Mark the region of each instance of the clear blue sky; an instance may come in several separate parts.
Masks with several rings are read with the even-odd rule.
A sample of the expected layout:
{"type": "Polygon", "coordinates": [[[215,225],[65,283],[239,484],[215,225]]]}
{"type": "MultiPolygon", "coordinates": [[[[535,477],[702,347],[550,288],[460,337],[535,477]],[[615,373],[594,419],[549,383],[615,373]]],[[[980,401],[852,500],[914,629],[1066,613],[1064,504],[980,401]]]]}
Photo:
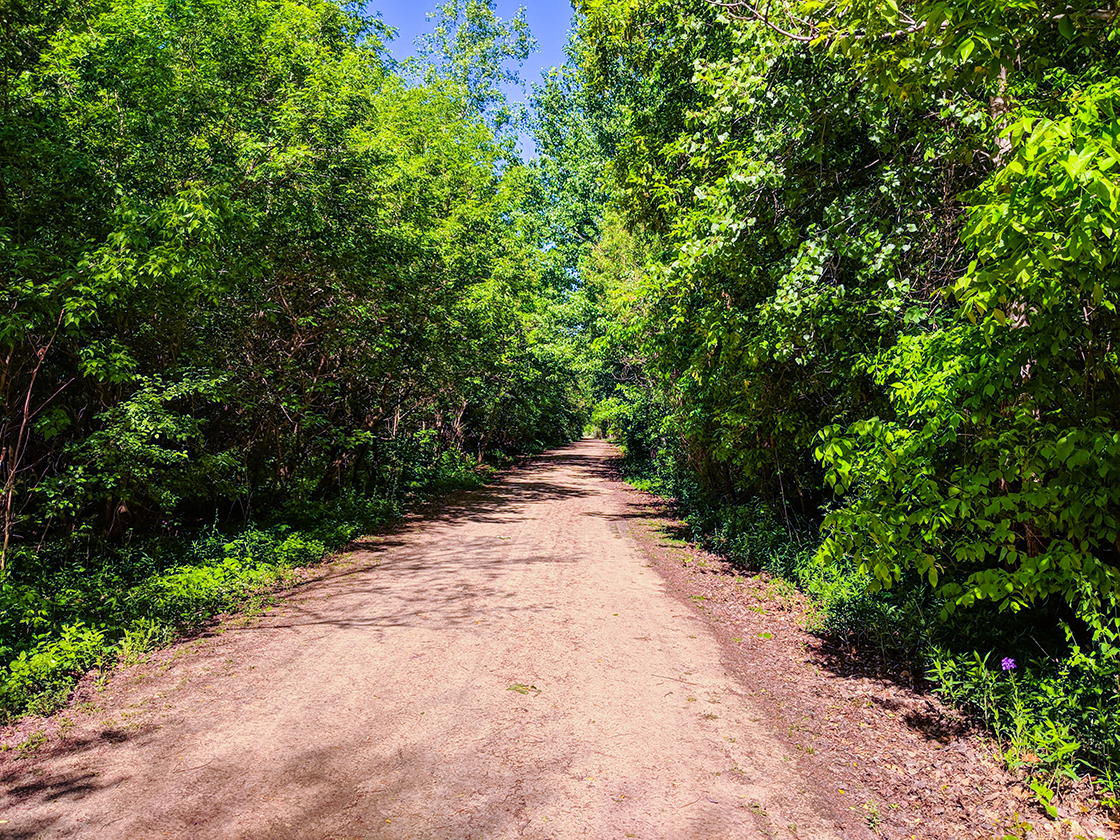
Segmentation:
{"type": "MultiPolygon", "coordinates": [[[[566,42],[573,12],[571,0],[497,0],[495,6],[497,15],[504,20],[512,19],[523,5],[526,9],[526,18],[532,34],[537,41],[539,49],[527,59],[521,70],[522,79],[530,86],[539,80],[542,72],[564,63],[563,48],[566,42]]],[[[425,16],[435,10],[439,0],[370,0],[364,8],[367,14],[380,12],[382,21],[398,30],[397,38],[389,45],[391,54],[399,61],[415,53],[414,40],[418,35],[432,31],[433,25],[425,16]]],[[[520,91],[506,90],[507,97],[515,102],[522,99],[520,91]]],[[[522,137],[522,151],[532,153],[532,141],[522,137]]]]}
{"type": "MultiPolygon", "coordinates": [[[[527,60],[523,69],[523,77],[530,84],[538,79],[541,71],[563,63],[563,50],[573,12],[570,0],[496,0],[496,13],[503,19],[512,19],[520,7],[525,6],[530,30],[541,48],[527,60]]],[[[431,31],[432,26],[425,16],[435,10],[438,0],[370,0],[365,7],[367,13],[380,12],[385,23],[398,29],[397,39],[390,45],[390,51],[396,59],[401,60],[414,53],[414,39],[420,34],[431,31]]]]}

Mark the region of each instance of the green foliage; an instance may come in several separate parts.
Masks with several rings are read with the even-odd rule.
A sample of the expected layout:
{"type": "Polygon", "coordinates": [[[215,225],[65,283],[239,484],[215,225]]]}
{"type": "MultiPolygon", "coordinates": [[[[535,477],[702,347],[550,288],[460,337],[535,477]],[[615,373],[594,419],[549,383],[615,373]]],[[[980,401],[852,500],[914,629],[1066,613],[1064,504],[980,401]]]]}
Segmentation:
{"type": "Polygon", "coordinates": [[[58,638],[40,644],[30,650],[21,651],[0,674],[0,708],[9,713],[22,711],[36,700],[40,701],[36,710],[42,713],[48,713],[53,702],[71,686],[74,676],[102,662],[107,651],[104,631],[88,628],[79,621],[63,628],[58,638]]]}
{"type": "Polygon", "coordinates": [[[502,85],[523,85],[517,70],[507,66],[511,61],[519,67],[537,47],[525,18],[525,9],[521,6],[511,21],[504,21],[495,14],[495,0],[444,0],[428,18],[435,21],[434,32],[417,38],[423,62],[420,75],[430,82],[440,78],[449,80],[463,93],[465,110],[485,118],[497,136],[512,140],[525,121],[524,110],[507,102],[502,85]]]}
{"type": "MultiPolygon", "coordinates": [[[[973,707],[998,733],[1040,755],[1036,790],[1050,808],[1060,773],[1087,771],[1115,778],[1117,719],[1103,710],[1116,703],[1120,572],[1120,360],[1117,354],[1118,62],[1116,13],[1093,4],[915,3],[691,4],[670,0],[582,3],[583,75],[590,90],[619,116],[613,192],[637,267],[626,273],[608,271],[600,350],[631,367],[603,365],[597,425],[626,440],[627,452],[663,466],[713,544],[739,556],[784,558],[755,512],[759,503],[783,521],[822,527],[803,553],[770,562],[820,599],[822,627],[915,656],[941,644],[932,660],[947,697],[973,707]],[[985,668],[985,652],[1019,640],[1032,626],[1042,657],[1001,682],[985,668]]],[[[625,241],[607,226],[599,234],[603,250],[625,241]]]]}
{"type": "Polygon", "coordinates": [[[435,70],[410,84],[383,55],[388,29],[350,4],[311,0],[229,3],[222,0],[97,0],[91,3],[18,4],[4,14],[5,37],[0,45],[0,313],[0,663],[17,663],[3,681],[8,713],[49,695],[120,645],[127,657],[232,605],[360,533],[384,523],[420,497],[484,480],[488,464],[578,435],[587,414],[573,371],[574,344],[526,212],[536,181],[512,153],[510,113],[497,87],[533,46],[522,14],[507,25],[486,2],[446,3],[431,47],[435,70]],[[191,542],[206,522],[217,530],[191,542]]]}
{"type": "Polygon", "coordinates": [[[483,462],[493,446],[514,453],[572,437],[582,425],[584,412],[555,292],[542,278],[542,254],[527,235],[526,206],[535,181],[487,124],[508,59],[523,59],[533,44],[521,17],[503,24],[485,3],[448,4],[435,37],[440,66],[424,84],[409,85],[382,60],[383,25],[327,0],[289,0],[249,5],[202,0],[104,0],[86,8],[62,6],[20,19],[21,49],[7,52],[0,154],[0,194],[0,268],[6,276],[0,319],[0,392],[0,506],[4,535],[0,570],[14,549],[65,533],[125,535],[249,514],[265,518],[284,505],[399,496],[427,477],[401,474],[443,458],[442,477],[467,456],[483,462]],[[397,460],[420,434],[434,435],[407,465],[397,460]]]}
{"type": "Polygon", "coordinates": [[[940,631],[935,620],[939,611],[938,599],[914,575],[884,594],[871,591],[869,576],[852,563],[826,563],[817,555],[820,537],[813,525],[800,517],[784,515],[757,497],[740,503],[716,503],[683,467],[661,453],[655,463],[629,462],[631,478],[645,489],[674,497],[680,504],[693,541],[749,570],[765,572],[780,580],[792,583],[812,598],[815,608],[809,618],[811,629],[875,651],[883,662],[899,662],[909,667],[925,658],[931,640],[940,631]]]}
{"type": "Polygon", "coordinates": [[[930,651],[929,676],[940,696],[975,712],[1006,744],[1005,760],[1010,767],[1025,767],[1036,776],[1032,786],[1048,809],[1062,782],[1075,781],[1086,772],[1097,776],[1115,794],[1113,769],[1119,758],[1114,734],[1120,725],[1115,702],[1116,676],[1120,672],[1112,660],[1102,672],[1100,659],[1090,664],[1076,654],[1060,662],[1011,660],[1009,669],[1001,669],[991,653],[954,654],[938,646],[930,651]]]}
{"type": "Polygon", "coordinates": [[[638,284],[642,302],[641,326],[631,334],[656,388],[663,392],[697,473],[715,494],[748,489],[776,502],[784,495],[807,514],[820,500],[820,474],[808,450],[817,430],[837,418],[861,413],[883,400],[860,363],[899,334],[930,323],[937,309],[929,293],[947,281],[937,246],[953,231],[955,207],[940,208],[930,194],[931,181],[951,190],[954,173],[944,155],[964,132],[916,118],[906,121],[857,85],[858,75],[845,63],[783,41],[764,28],[722,20],[714,9],[687,14],[669,3],[636,5],[628,25],[643,30],[647,37],[604,38],[591,62],[593,78],[627,101],[630,131],[616,157],[624,208],[632,226],[655,238],[651,264],[638,284]],[[620,80],[619,62],[642,81],[620,80]]]}
{"type": "Polygon", "coordinates": [[[286,579],[291,569],[320,561],[327,547],[323,542],[282,528],[267,531],[248,529],[231,540],[214,531],[204,533],[192,543],[154,543],[128,551],[114,551],[107,547],[81,561],[63,559],[61,568],[41,567],[26,584],[6,580],[1,591],[7,620],[3,636],[4,668],[0,675],[0,709],[6,715],[45,710],[65,697],[76,676],[93,667],[110,664],[119,656],[127,662],[180,632],[200,625],[219,612],[243,606],[249,594],[268,591],[286,579]]]}
{"type": "Polygon", "coordinates": [[[171,638],[177,632],[197,626],[217,613],[243,604],[248,594],[272,589],[294,567],[318,562],[327,548],[323,542],[281,528],[270,531],[248,529],[231,540],[211,530],[187,545],[175,540],[115,551],[106,545],[79,560],[57,545],[22,566],[26,576],[6,578],[0,591],[5,619],[0,650],[5,665],[0,674],[0,708],[6,716],[26,710],[43,710],[64,698],[75,677],[92,667],[109,664],[119,655],[127,659],[171,638]]]}
{"type": "Polygon", "coordinates": [[[880,585],[889,586],[909,569],[925,574],[944,599],[944,613],[990,600],[1001,609],[1054,620],[1047,600],[1055,597],[1067,606],[1067,643],[1049,642],[1052,659],[1025,662],[1021,671],[1001,677],[977,654],[935,652],[930,671],[943,696],[972,708],[1009,744],[1007,761],[1015,766],[1032,754],[1038,794],[1048,808],[1062,778],[1087,772],[1111,780],[1120,757],[1115,750],[1120,664],[1117,645],[1120,497],[1120,439],[1115,434],[1120,408],[1114,341],[1116,331],[1115,168],[1115,81],[1073,90],[1055,115],[1024,113],[1004,129],[1010,143],[1005,164],[973,195],[965,236],[977,257],[955,286],[963,318],[949,330],[901,342],[880,360],[875,375],[888,389],[897,420],[859,422],[846,430],[826,429],[818,452],[830,467],[829,480],[850,499],[830,515],[823,557],[858,557],[880,585]]]}
{"type": "Polygon", "coordinates": [[[1120,402],[1112,339],[1116,329],[1115,252],[1110,243],[1118,189],[1108,173],[1120,157],[1110,144],[1108,126],[1114,125],[1115,83],[1077,95],[1074,113],[1055,123],[1027,116],[1009,127],[1014,153],[976,195],[966,235],[979,256],[956,286],[967,322],[934,334],[899,343],[880,363],[876,376],[888,388],[898,421],[860,421],[845,434],[826,428],[818,454],[830,466],[829,481],[840,491],[858,484],[856,500],[830,517],[833,533],[825,552],[869,557],[869,568],[884,585],[903,568],[914,568],[930,577],[956,605],[987,599],[1014,610],[1057,594],[1089,621],[1115,614],[1120,555],[1120,439],[1115,432],[1120,402]]]}
{"type": "Polygon", "coordinates": [[[141,507],[163,513],[174,511],[182,498],[205,498],[208,493],[228,497],[237,495],[238,462],[234,454],[205,452],[205,437],[197,406],[221,401],[225,375],[187,372],[178,382],[165,383],[158,377],[137,382],[136,392],[98,417],[101,427],[74,447],[71,469],[55,481],[42,485],[39,491],[51,495],[50,513],[57,516],[80,510],[85,503],[116,503],[124,513],[131,507],[141,507]]]}

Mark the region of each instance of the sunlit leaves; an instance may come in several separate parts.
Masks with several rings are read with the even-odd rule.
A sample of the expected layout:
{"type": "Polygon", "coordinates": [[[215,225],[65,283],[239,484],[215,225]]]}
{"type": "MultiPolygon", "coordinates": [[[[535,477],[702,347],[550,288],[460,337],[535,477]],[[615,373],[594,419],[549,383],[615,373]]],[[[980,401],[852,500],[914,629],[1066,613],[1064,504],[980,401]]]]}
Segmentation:
{"type": "Polygon", "coordinates": [[[800,494],[827,488],[840,497],[827,515],[823,556],[855,559],[881,587],[918,571],[955,606],[989,599],[1012,611],[1057,596],[1090,621],[1114,608],[1120,562],[1120,467],[1113,441],[1120,412],[1116,235],[1120,200],[1115,33],[1111,15],[1088,3],[1060,7],[1037,2],[852,3],[801,3],[782,9],[743,2],[697,9],[670,2],[588,3],[585,36],[597,51],[589,76],[626,103],[628,133],[616,161],[624,206],[633,225],[656,238],[659,248],[642,284],[644,348],[692,467],[719,492],[770,492],[794,471],[800,494]],[[823,479],[797,458],[812,448],[825,470],[823,479]]]}
{"type": "Polygon", "coordinates": [[[524,7],[519,10],[511,21],[505,21],[495,15],[495,0],[444,0],[429,17],[435,21],[434,31],[418,39],[423,62],[418,67],[420,76],[430,84],[441,78],[452,82],[463,95],[466,112],[484,118],[498,136],[512,140],[525,122],[525,114],[519,105],[507,102],[502,85],[523,85],[517,69],[538,46],[526,23],[524,7]]]}
{"type": "MultiPolygon", "coordinates": [[[[440,78],[412,85],[385,69],[381,48],[384,26],[328,0],[274,0],[247,4],[207,0],[106,0],[54,9],[26,23],[20,55],[4,50],[0,59],[21,69],[5,87],[0,133],[0,267],[5,273],[0,321],[1,390],[0,449],[22,455],[0,458],[0,482],[22,519],[16,538],[32,540],[51,528],[115,528],[114,508],[126,503],[137,528],[163,517],[202,517],[299,498],[357,491],[399,492],[389,464],[421,430],[434,440],[435,457],[451,447],[481,458],[491,446],[514,450],[565,438],[581,424],[567,360],[536,346],[553,314],[539,284],[538,256],[522,222],[528,179],[502,148],[459,84],[440,78]]],[[[486,3],[474,3],[474,27],[456,41],[458,70],[497,82],[487,62],[530,44],[521,18],[498,44],[484,40],[486,3]]]]}

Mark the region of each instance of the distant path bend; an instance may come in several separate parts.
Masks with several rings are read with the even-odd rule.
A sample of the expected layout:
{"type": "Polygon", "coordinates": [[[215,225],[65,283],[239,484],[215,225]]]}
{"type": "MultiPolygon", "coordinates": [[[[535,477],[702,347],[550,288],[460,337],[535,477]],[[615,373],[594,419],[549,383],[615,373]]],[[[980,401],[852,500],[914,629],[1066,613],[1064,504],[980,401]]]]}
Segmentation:
{"type": "Polygon", "coordinates": [[[151,838],[338,838],[477,838],[709,840],[781,837],[828,838],[864,836],[832,811],[828,795],[774,737],[748,691],[721,666],[722,650],[697,611],[673,598],[628,528],[642,507],[604,471],[613,449],[602,441],[586,440],[541,456],[487,488],[466,494],[432,518],[412,519],[395,533],[359,542],[351,557],[287,597],[265,618],[228,624],[222,633],[119,674],[98,702],[103,704],[56,750],[26,763],[27,771],[4,791],[0,837],[151,838]]]}

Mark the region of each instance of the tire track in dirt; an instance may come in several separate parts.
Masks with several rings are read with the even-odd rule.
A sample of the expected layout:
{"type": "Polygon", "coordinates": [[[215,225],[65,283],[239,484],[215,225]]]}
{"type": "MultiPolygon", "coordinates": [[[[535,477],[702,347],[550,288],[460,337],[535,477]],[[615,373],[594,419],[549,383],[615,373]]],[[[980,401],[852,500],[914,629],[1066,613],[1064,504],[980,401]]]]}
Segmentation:
{"type": "Polygon", "coordinates": [[[867,836],[867,830],[834,807],[828,794],[778,739],[745,687],[721,666],[721,649],[702,617],[672,598],[627,527],[633,513],[602,467],[613,450],[601,441],[586,440],[544,455],[485,489],[464,495],[434,516],[412,519],[394,533],[359,541],[347,557],[286,597],[263,619],[227,622],[219,632],[118,674],[95,700],[101,711],[69,714],[75,727],[31,758],[3,760],[3,837],[168,838],[634,838],[671,840],[772,837],[825,838],[867,836]]]}

